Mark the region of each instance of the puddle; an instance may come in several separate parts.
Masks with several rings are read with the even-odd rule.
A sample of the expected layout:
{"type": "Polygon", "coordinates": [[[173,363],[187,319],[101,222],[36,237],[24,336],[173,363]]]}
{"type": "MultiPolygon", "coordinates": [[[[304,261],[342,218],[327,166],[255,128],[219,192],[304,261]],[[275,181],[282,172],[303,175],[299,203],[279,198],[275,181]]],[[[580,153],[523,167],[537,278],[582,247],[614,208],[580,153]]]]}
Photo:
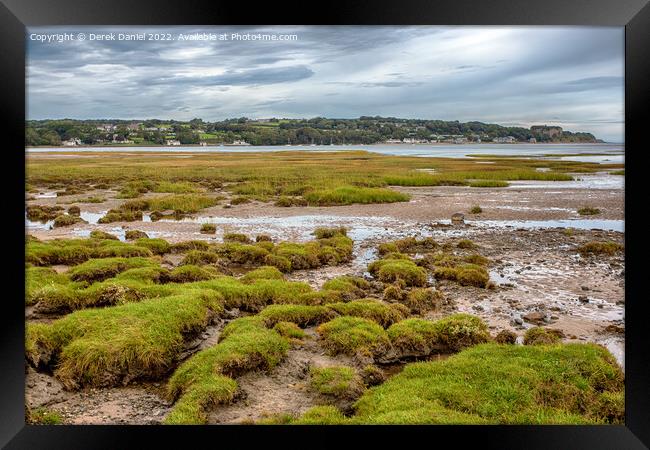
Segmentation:
{"type": "Polygon", "coordinates": [[[534,229],[541,228],[570,228],[587,230],[596,229],[611,231],[624,232],[624,220],[590,219],[568,219],[566,220],[545,220],[537,221],[533,220],[525,221],[501,221],[495,220],[467,221],[468,224],[474,225],[480,227],[493,227],[534,229]]]}
{"type": "Polygon", "coordinates": [[[219,225],[232,225],[237,227],[254,229],[256,234],[264,234],[264,233],[285,235],[289,233],[296,234],[303,239],[311,239],[313,230],[318,227],[328,227],[345,226],[348,230],[348,236],[356,242],[374,238],[378,238],[394,233],[394,227],[402,223],[390,217],[356,217],[317,215],[304,215],[300,216],[278,217],[264,217],[244,218],[211,216],[205,217],[188,217],[178,220],[162,219],[157,222],[190,223],[202,224],[207,223],[219,225]]]}
{"type": "Polygon", "coordinates": [[[98,224],[98,220],[105,215],[106,215],[107,211],[103,211],[98,213],[94,213],[85,211],[80,212],[80,217],[85,220],[90,224],[98,224]]]}
{"type": "Polygon", "coordinates": [[[509,188],[529,188],[542,189],[546,188],[573,189],[624,189],[624,177],[613,175],[603,172],[592,174],[573,174],[575,180],[569,181],[547,181],[531,180],[509,181],[510,185],[509,188]]]}
{"type": "Polygon", "coordinates": [[[34,198],[39,199],[53,198],[57,198],[57,192],[43,192],[34,195],[34,198]]]}

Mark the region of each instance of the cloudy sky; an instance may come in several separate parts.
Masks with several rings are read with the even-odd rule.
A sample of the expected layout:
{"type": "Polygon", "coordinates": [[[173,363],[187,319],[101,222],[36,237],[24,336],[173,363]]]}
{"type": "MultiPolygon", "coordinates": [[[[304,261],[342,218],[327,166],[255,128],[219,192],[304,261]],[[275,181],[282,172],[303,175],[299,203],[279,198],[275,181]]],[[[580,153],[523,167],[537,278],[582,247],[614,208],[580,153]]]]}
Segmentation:
{"type": "Polygon", "coordinates": [[[474,120],[527,127],[533,124],[554,124],[573,131],[588,131],[609,142],[623,142],[624,118],[624,28],[598,27],[307,27],[289,26],[259,27],[218,27],[35,27],[28,29],[27,42],[28,53],[27,86],[29,119],[60,118],[153,118],[187,120],[197,117],[210,121],[243,116],[251,118],[307,118],[311,117],[352,118],[363,115],[469,121],[474,120]],[[122,33],[170,33],[175,41],[90,41],[90,33],[122,33]],[[232,33],[296,34],[294,41],[252,41],[232,40],[232,33]],[[85,33],[86,41],[44,42],[32,39],[38,34],[85,33]],[[177,36],[195,33],[227,34],[228,41],[179,41],[177,36]]]}

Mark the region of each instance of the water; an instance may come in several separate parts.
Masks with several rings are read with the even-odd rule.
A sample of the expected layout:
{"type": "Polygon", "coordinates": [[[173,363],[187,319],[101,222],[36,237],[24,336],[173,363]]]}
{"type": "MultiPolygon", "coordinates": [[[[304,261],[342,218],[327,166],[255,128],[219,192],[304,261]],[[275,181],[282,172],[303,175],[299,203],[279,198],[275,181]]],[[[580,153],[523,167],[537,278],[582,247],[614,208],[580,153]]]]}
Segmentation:
{"type": "Polygon", "coordinates": [[[547,228],[570,228],[587,230],[596,229],[611,231],[624,232],[624,220],[592,219],[563,219],[561,220],[527,220],[523,221],[493,220],[466,221],[466,223],[480,227],[506,227],[530,229],[547,228]]]}
{"type": "Polygon", "coordinates": [[[624,185],[625,177],[617,175],[612,175],[605,172],[599,172],[592,174],[580,174],[574,175],[574,180],[570,181],[543,181],[533,180],[509,181],[510,185],[509,188],[540,189],[550,188],[565,189],[624,189],[624,185]]]}
{"type": "Polygon", "coordinates": [[[609,163],[623,162],[624,144],[412,144],[376,144],[374,145],[327,145],[305,146],[200,146],[122,147],[50,147],[26,148],[27,153],[62,152],[70,153],[97,152],[149,152],[182,153],[247,152],[304,151],[322,152],[329,151],[362,150],[387,155],[433,157],[467,158],[471,155],[511,155],[537,157],[544,157],[544,155],[565,155],[570,154],[579,156],[558,156],[553,159],[558,158],[577,161],[609,163]],[[593,156],[594,153],[603,154],[608,156],[593,156]]]}

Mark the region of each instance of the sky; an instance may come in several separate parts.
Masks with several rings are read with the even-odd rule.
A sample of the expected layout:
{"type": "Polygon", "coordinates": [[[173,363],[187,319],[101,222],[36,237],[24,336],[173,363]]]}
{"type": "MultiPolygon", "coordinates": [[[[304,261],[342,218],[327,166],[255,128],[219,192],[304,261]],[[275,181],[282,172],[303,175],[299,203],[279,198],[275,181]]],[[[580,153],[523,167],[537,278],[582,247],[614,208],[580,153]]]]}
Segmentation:
{"type": "Polygon", "coordinates": [[[620,27],[451,27],[429,26],[397,27],[362,26],[166,27],[83,27],[30,27],[27,32],[27,118],[120,119],[165,119],[214,121],[238,117],[261,118],[354,118],[362,115],[483,122],[526,127],[537,124],[557,125],[571,131],[587,131],[608,142],[624,142],[624,29],[620,27]],[[118,34],[161,34],[174,40],[126,40],[118,34]],[[234,35],[296,36],[273,41],[232,39],[234,35]],[[179,40],[197,33],[213,34],[214,40],[179,40]],[[115,40],[90,39],[95,35],[113,32],[115,40]],[[56,41],[55,34],[68,33],[75,39],[56,41]]]}

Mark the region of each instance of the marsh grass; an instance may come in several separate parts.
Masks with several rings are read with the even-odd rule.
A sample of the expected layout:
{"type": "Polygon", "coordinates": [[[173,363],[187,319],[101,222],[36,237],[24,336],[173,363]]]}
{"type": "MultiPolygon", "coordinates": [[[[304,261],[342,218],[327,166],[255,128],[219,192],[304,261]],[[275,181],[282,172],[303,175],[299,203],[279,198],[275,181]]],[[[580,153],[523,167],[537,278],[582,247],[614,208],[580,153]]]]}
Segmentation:
{"type": "Polygon", "coordinates": [[[310,387],[320,394],[324,396],[340,399],[356,399],[363,393],[364,387],[362,379],[353,368],[345,366],[335,366],[331,367],[310,367],[310,380],[309,378],[310,387]]]}
{"type": "Polygon", "coordinates": [[[359,204],[382,203],[404,202],[410,200],[410,196],[406,194],[383,188],[368,188],[349,186],[343,186],[332,189],[320,190],[306,193],[304,196],[308,203],[315,206],[329,206],[359,204]]]}
{"type": "Polygon", "coordinates": [[[197,353],[179,367],[170,379],[167,387],[170,398],[178,400],[164,422],[168,424],[202,424],[207,421],[206,411],[211,405],[230,402],[233,398],[237,385],[233,378],[251,370],[268,370],[277,365],[287,352],[289,346],[288,341],[276,331],[267,329],[262,322],[255,317],[235,319],[225,327],[221,335],[220,341],[217,345],[197,353]]]}
{"type": "Polygon", "coordinates": [[[579,215],[595,215],[600,214],[601,210],[597,208],[589,207],[584,207],[577,210],[577,211],[579,215]]]}
{"type": "Polygon", "coordinates": [[[101,309],[80,310],[49,324],[28,324],[26,342],[27,359],[36,367],[46,366],[58,361],[53,374],[68,387],[116,385],[124,380],[160,377],[170,369],[183,347],[184,336],[198,332],[206,326],[211,315],[220,313],[223,309],[221,296],[215,292],[192,290],[183,294],[101,309]]]}
{"type": "Polygon", "coordinates": [[[156,189],[157,183],[170,183],[175,186],[187,183],[212,188],[224,185],[231,194],[254,197],[265,200],[283,197],[303,198],[315,205],[326,205],[394,201],[404,201],[404,195],[392,190],[382,190],[389,185],[412,186],[467,185],[472,181],[493,180],[506,182],[512,180],[571,180],[570,172],[589,172],[622,169],[623,165],[497,157],[474,159],[435,158],[381,155],[362,151],[332,152],[307,152],[284,151],[269,153],[220,153],[216,155],[191,154],[181,160],[168,158],[167,154],[127,155],[104,155],[100,158],[87,158],[83,161],[66,158],[29,158],[28,162],[29,185],[54,185],[67,186],[73,180],[83,183],[119,185],[124,192],[119,196],[134,198],[156,189]],[[537,167],[548,167],[550,172],[538,172],[537,167]],[[488,166],[479,162],[487,160],[494,163],[488,166]],[[434,169],[436,173],[424,173],[422,170],[434,169]]]}
{"type": "Polygon", "coordinates": [[[345,316],[334,319],[317,327],[317,331],[320,335],[322,339],[322,345],[330,354],[337,354],[341,353],[350,355],[354,355],[358,353],[369,354],[380,354],[385,352],[390,346],[390,342],[386,331],[379,325],[375,322],[368,319],[356,317],[345,316]]]}
{"type": "Polygon", "coordinates": [[[583,256],[598,255],[613,255],[623,251],[624,247],[623,245],[612,241],[591,241],[577,247],[577,251],[583,256]]]}
{"type": "Polygon", "coordinates": [[[571,344],[548,346],[519,346],[492,344],[484,344],[466,350],[443,361],[414,363],[406,366],[402,372],[381,385],[366,392],[356,404],[356,415],[345,422],[366,424],[571,424],[622,423],[624,415],[623,402],[623,374],[607,350],[594,344],[571,344]]]}

